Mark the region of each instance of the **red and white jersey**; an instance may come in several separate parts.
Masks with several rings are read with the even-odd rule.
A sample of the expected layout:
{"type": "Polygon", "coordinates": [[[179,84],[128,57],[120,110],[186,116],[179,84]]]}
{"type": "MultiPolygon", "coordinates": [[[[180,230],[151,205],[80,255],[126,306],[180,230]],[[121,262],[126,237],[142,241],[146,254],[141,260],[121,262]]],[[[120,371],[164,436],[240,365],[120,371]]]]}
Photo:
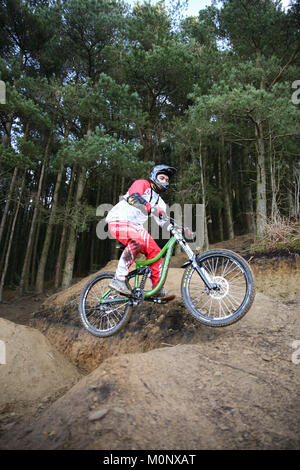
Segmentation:
{"type": "MultiPolygon", "coordinates": [[[[148,202],[153,206],[156,205],[166,211],[166,205],[162,198],[152,189],[151,184],[148,180],[144,180],[136,180],[130,187],[127,193],[123,197],[123,199],[114,206],[107,214],[106,221],[108,223],[115,221],[126,221],[131,223],[137,227],[143,228],[143,225],[147,220],[149,216],[145,214],[140,210],[127,202],[127,198],[134,193],[138,193],[148,202]]],[[[160,226],[163,226],[165,222],[161,220],[156,216],[153,217],[160,226]]]]}

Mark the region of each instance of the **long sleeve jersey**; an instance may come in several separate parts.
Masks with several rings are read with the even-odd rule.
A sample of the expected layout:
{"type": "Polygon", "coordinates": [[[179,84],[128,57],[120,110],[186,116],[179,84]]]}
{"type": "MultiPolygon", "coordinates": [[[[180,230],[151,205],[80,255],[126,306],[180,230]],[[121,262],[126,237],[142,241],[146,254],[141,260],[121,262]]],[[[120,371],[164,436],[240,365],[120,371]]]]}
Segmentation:
{"type": "MultiPolygon", "coordinates": [[[[127,193],[123,197],[108,213],[106,218],[106,222],[109,223],[113,221],[126,221],[131,223],[138,228],[142,228],[148,217],[148,215],[133,205],[130,205],[127,201],[128,197],[134,194],[139,194],[148,203],[152,206],[156,205],[166,211],[166,205],[162,198],[152,189],[150,181],[141,179],[142,180],[136,180],[130,187],[127,193]]],[[[161,220],[156,216],[153,217],[160,226],[163,226],[165,222],[161,220]]]]}

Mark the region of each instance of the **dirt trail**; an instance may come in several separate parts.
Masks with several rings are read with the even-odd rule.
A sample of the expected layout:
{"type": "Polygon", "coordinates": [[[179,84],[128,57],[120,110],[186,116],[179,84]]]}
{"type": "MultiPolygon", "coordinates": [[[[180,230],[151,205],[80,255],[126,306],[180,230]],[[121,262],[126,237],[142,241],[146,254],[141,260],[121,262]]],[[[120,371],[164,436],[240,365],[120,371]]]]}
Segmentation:
{"type": "Polygon", "coordinates": [[[34,413],[38,410],[40,411],[72,387],[82,376],[74,365],[69,362],[48,340],[45,336],[36,329],[16,324],[7,320],[0,319],[0,335],[2,346],[5,345],[4,354],[1,355],[0,370],[0,438],[8,432],[12,426],[25,415],[34,413]]]}
{"type": "Polygon", "coordinates": [[[34,425],[14,435],[10,442],[10,448],[60,449],[238,449],[296,449],[299,445],[299,420],[295,412],[300,407],[294,386],[295,377],[290,375],[291,371],[285,368],[287,361],[276,359],[277,367],[270,368],[269,363],[256,356],[256,350],[249,346],[241,353],[239,347],[228,348],[222,352],[216,346],[206,345],[206,355],[202,344],[178,346],[109,359],[83,379],[43,413],[34,425]],[[280,380],[276,372],[280,372],[280,380]]]}
{"type": "MultiPolygon", "coordinates": [[[[78,296],[87,279],[83,279],[67,290],[47,298],[31,318],[31,325],[44,335],[63,360],[66,368],[76,367],[72,383],[68,382],[66,394],[60,391],[60,399],[54,396],[30,413],[9,417],[7,412],[0,414],[0,448],[21,449],[267,449],[295,449],[300,447],[299,404],[299,355],[293,347],[294,341],[300,339],[299,311],[300,307],[299,256],[291,255],[280,260],[266,257],[250,261],[256,277],[258,290],[253,307],[241,321],[227,328],[217,329],[202,326],[188,314],[180,297],[164,307],[143,305],[135,311],[129,324],[124,331],[108,339],[98,339],[83,330],[78,320],[77,307],[78,296]]],[[[180,255],[173,259],[167,287],[179,294],[183,270],[178,267],[183,260],[180,255]]],[[[114,270],[117,262],[113,261],[104,270],[114,270]]],[[[16,375],[15,379],[19,386],[25,381],[16,375]]],[[[44,378],[50,378],[47,371],[44,378]]],[[[36,404],[42,400],[39,396],[36,404]]]]}

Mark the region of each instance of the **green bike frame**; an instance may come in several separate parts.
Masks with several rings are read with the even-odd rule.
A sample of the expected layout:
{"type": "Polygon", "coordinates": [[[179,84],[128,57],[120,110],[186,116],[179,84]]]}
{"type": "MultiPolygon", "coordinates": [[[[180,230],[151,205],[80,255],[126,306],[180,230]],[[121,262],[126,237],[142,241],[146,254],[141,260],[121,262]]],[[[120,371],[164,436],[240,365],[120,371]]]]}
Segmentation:
{"type": "MultiPolygon", "coordinates": [[[[158,260],[166,253],[165,261],[164,262],[160,279],[157,285],[151,290],[144,293],[144,299],[148,298],[152,296],[160,290],[164,284],[166,278],[169,265],[173,249],[177,241],[173,235],[170,239],[162,249],[157,255],[157,256],[151,259],[143,261],[135,261],[136,265],[136,269],[152,264],[158,260]]],[[[114,303],[121,303],[126,302],[130,299],[127,297],[123,297],[120,299],[106,300],[107,295],[112,291],[110,289],[104,293],[100,299],[100,303],[107,303],[105,302],[114,303]]],[[[134,287],[138,287],[139,278],[139,274],[135,275],[134,287]]]]}
{"type": "MultiPolygon", "coordinates": [[[[162,249],[157,255],[157,256],[151,259],[143,261],[135,261],[137,269],[151,264],[157,261],[166,253],[166,254],[160,279],[157,285],[151,290],[145,292],[144,297],[145,299],[150,297],[157,293],[163,286],[165,282],[170,261],[172,255],[173,249],[177,241],[174,236],[170,238],[170,239],[162,249]]],[[[137,273],[135,276],[135,287],[138,287],[138,280],[139,276],[137,273]]]]}

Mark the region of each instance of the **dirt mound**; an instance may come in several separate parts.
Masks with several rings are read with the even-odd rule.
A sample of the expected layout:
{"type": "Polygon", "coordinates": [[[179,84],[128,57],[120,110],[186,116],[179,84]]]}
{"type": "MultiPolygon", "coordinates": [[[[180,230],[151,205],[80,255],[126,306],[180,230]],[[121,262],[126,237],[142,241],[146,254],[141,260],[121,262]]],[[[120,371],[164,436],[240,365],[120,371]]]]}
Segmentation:
{"type": "MultiPolygon", "coordinates": [[[[51,342],[67,357],[78,366],[88,371],[92,370],[109,357],[126,353],[145,352],[155,348],[159,348],[166,344],[186,344],[195,343],[210,338],[214,339],[220,335],[224,337],[238,331],[267,331],[271,328],[284,328],[288,320],[286,314],[288,305],[276,300],[282,300],[295,309],[299,308],[300,294],[300,280],[299,259],[277,261],[272,259],[261,259],[251,264],[257,283],[257,294],[252,308],[242,320],[228,329],[219,330],[204,327],[189,314],[181,298],[181,280],[184,270],[178,267],[183,261],[181,253],[172,259],[172,266],[169,270],[166,285],[168,290],[177,294],[176,300],[164,306],[156,306],[145,302],[138,308],[134,310],[130,322],[123,331],[113,337],[106,339],[95,338],[84,330],[79,320],[78,309],[78,302],[81,291],[90,277],[85,278],[65,291],[56,294],[46,300],[39,311],[35,313],[32,324],[46,335],[51,342]]],[[[115,271],[117,260],[109,262],[101,271],[115,271]]]]}
{"type": "MultiPolygon", "coordinates": [[[[295,253],[284,253],[283,257],[273,256],[256,256],[250,255],[245,257],[250,264],[255,277],[257,290],[272,298],[280,300],[300,300],[300,256],[295,253]]],[[[61,308],[72,303],[77,306],[79,297],[83,287],[94,274],[84,278],[66,290],[56,293],[45,300],[42,305],[42,308],[50,308],[57,307],[61,308]]],[[[184,271],[180,266],[187,260],[185,253],[181,253],[176,256],[172,257],[165,286],[168,290],[172,290],[179,296],[181,296],[181,281],[184,271]]],[[[95,274],[107,271],[115,272],[118,261],[113,259],[103,268],[95,274]]],[[[135,269],[133,265],[131,269],[135,269]]]]}
{"type": "Polygon", "coordinates": [[[255,277],[258,290],[268,296],[283,301],[300,301],[300,256],[295,253],[285,253],[280,257],[272,255],[252,258],[250,262],[255,277]]]}
{"type": "MultiPolygon", "coordinates": [[[[255,277],[257,290],[272,298],[284,301],[295,300],[300,300],[300,254],[295,251],[282,251],[279,253],[267,252],[269,253],[248,253],[252,238],[248,235],[244,235],[228,241],[212,245],[210,249],[227,249],[232,250],[241,255],[249,262],[255,277]]],[[[172,257],[170,265],[173,268],[179,268],[186,260],[185,253],[181,253],[176,256],[172,257]]],[[[179,285],[183,270],[181,269],[175,274],[179,276],[177,283],[179,285]]],[[[173,286],[174,282],[172,278],[168,280],[173,286]]]]}
{"type": "Polygon", "coordinates": [[[129,324],[118,334],[106,339],[97,338],[86,332],[80,323],[77,308],[72,304],[61,309],[48,309],[35,313],[34,324],[50,341],[58,349],[75,364],[86,371],[91,371],[109,357],[127,353],[144,352],[167,345],[187,344],[205,341],[225,340],[236,341],[240,336],[263,335],[267,336],[283,331],[292,331],[297,327],[296,323],[300,302],[289,302],[285,304],[271,299],[260,293],[257,293],[253,306],[243,319],[227,328],[217,329],[207,327],[200,324],[188,313],[182,300],[176,300],[166,306],[155,306],[144,304],[133,311],[129,324]]]}
{"type": "Polygon", "coordinates": [[[0,319],[0,337],[5,349],[5,359],[0,366],[1,373],[0,378],[0,413],[3,414],[10,412],[17,413],[33,406],[35,407],[37,403],[51,400],[71,387],[81,376],[74,365],[70,364],[68,360],[62,356],[38,330],[24,326],[18,325],[7,320],[0,319]]]}
{"type": "Polygon", "coordinates": [[[294,449],[299,448],[299,416],[294,412],[300,405],[297,391],[296,366],[289,362],[283,350],[278,357],[280,346],[273,343],[272,354],[268,359],[264,357],[266,344],[262,336],[257,340],[244,343],[231,341],[230,347],[223,348],[224,343],[215,342],[158,349],[142,354],[133,354],[107,359],[102,365],[85,377],[44,412],[33,426],[15,431],[10,441],[11,449],[162,449],[294,449]]]}
{"type": "MultiPolygon", "coordinates": [[[[162,306],[144,303],[133,312],[130,322],[119,334],[105,339],[95,338],[82,328],[78,313],[78,297],[89,276],[66,290],[47,299],[32,318],[32,322],[63,355],[89,373],[79,381],[62,396],[40,412],[25,416],[21,422],[9,423],[9,431],[2,436],[2,449],[191,449],[297,449],[300,443],[299,422],[299,365],[295,358],[294,342],[300,338],[299,317],[300,297],[299,258],[250,260],[259,288],[252,308],[239,322],[226,328],[216,329],[203,326],[188,313],[180,296],[180,283],[183,272],[179,267],[180,255],[173,259],[166,286],[178,294],[177,300],[162,306]]],[[[117,261],[112,261],[102,271],[114,271],[117,261]]],[[[51,371],[45,375],[51,378],[51,371]]]]}
{"type": "MultiPolygon", "coordinates": [[[[118,262],[117,260],[112,260],[103,268],[96,273],[93,274],[81,279],[80,281],[74,284],[70,287],[51,296],[43,302],[42,307],[45,308],[59,307],[60,308],[66,305],[70,305],[72,303],[78,305],[78,301],[82,290],[90,278],[99,273],[106,271],[110,271],[115,272],[118,262]]],[[[134,267],[131,268],[134,269],[134,267]]]]}

